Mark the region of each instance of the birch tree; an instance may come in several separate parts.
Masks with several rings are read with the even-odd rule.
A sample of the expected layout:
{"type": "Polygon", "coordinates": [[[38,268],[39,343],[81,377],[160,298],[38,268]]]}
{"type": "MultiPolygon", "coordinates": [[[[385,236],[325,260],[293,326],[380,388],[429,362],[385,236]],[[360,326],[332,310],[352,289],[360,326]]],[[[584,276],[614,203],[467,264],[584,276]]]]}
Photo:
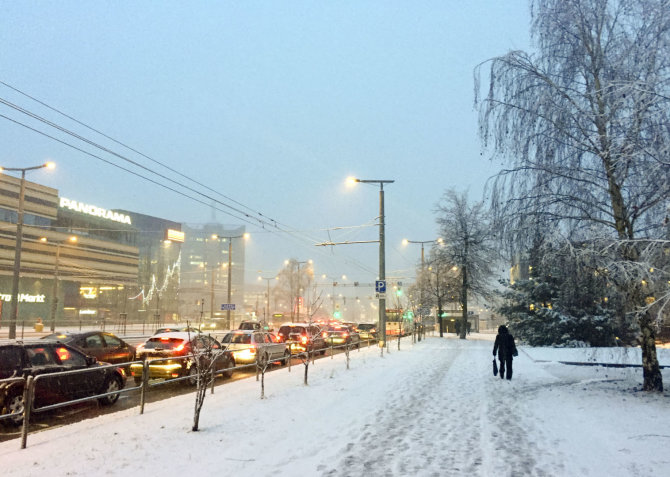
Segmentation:
{"type": "Polygon", "coordinates": [[[635,315],[639,324],[645,390],[661,391],[663,386],[654,343],[656,318],[648,302],[650,297],[634,269],[654,268],[643,264],[642,250],[663,231],[670,193],[670,0],[531,0],[531,34],[537,52],[513,51],[484,63],[475,73],[475,102],[479,108],[481,137],[495,158],[503,160],[510,166],[499,173],[491,185],[491,201],[501,235],[520,246],[539,217],[554,223],[553,227],[571,229],[573,242],[596,238],[607,250],[607,257],[617,266],[607,269],[626,297],[626,312],[635,315]],[[483,66],[489,66],[486,96],[479,96],[483,66]]]}

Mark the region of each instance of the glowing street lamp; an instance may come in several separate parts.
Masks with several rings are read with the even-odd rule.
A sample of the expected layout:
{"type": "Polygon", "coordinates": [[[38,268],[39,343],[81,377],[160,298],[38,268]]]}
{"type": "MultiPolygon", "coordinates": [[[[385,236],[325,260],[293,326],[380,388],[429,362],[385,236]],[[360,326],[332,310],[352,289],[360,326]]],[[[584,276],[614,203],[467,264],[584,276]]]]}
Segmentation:
{"type": "Polygon", "coordinates": [[[26,172],[43,168],[53,169],[56,165],[52,162],[47,162],[41,165],[24,168],[18,168],[0,167],[0,173],[7,171],[21,171],[21,176],[16,234],[15,253],[12,287],[11,302],[11,309],[9,323],[9,331],[8,335],[9,339],[16,339],[16,326],[18,319],[18,301],[22,240],[22,234],[24,214],[25,186],[25,178],[26,172]]]}
{"type": "MultiPolygon", "coordinates": [[[[212,235],[212,239],[217,240],[224,239],[228,239],[228,262],[227,266],[228,268],[227,285],[227,304],[231,304],[231,292],[232,270],[232,239],[242,238],[246,240],[250,237],[250,233],[243,233],[245,234],[234,236],[222,236],[215,234],[212,235]]],[[[226,323],[228,328],[232,328],[231,319],[231,311],[229,306],[226,311],[226,323]]],[[[214,314],[214,304],[210,303],[212,317],[214,314]]]]}
{"type": "MultiPolygon", "coordinates": [[[[362,183],[375,184],[379,184],[380,188],[379,197],[379,203],[380,211],[379,218],[380,222],[379,229],[379,281],[385,281],[385,225],[384,202],[384,184],[394,183],[394,180],[365,180],[351,177],[347,179],[348,184],[362,183]]],[[[386,316],[385,312],[386,306],[386,299],[379,297],[379,335],[381,339],[380,344],[382,350],[386,340],[386,316]]]]}
{"type": "MultiPolygon", "coordinates": [[[[76,236],[69,236],[67,239],[56,244],[56,250],[54,270],[54,281],[53,285],[51,306],[50,315],[50,328],[51,332],[55,332],[56,316],[57,312],[58,296],[59,268],[61,246],[64,244],[75,244],[78,240],[76,236]]],[[[49,239],[42,237],[39,242],[47,243],[49,239]]]]}

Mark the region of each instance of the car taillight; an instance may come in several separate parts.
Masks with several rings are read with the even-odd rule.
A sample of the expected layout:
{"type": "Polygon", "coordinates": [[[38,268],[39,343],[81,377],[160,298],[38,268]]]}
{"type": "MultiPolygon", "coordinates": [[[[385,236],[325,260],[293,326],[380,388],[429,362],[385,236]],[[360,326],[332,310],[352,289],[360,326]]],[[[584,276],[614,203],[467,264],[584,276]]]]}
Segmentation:
{"type": "Polygon", "coordinates": [[[348,333],[343,333],[343,337],[345,338],[348,337],[348,333]]]}
{"type": "Polygon", "coordinates": [[[182,343],[182,344],[176,347],[175,350],[175,351],[180,352],[184,350],[185,346],[186,345],[182,343]]]}
{"type": "Polygon", "coordinates": [[[322,337],[325,338],[329,337],[328,336],[328,332],[323,331],[325,332],[322,333],[322,337]]]}
{"type": "Polygon", "coordinates": [[[252,345],[249,350],[249,351],[251,354],[255,354],[256,352],[256,346],[254,345],[252,345]]]}
{"type": "Polygon", "coordinates": [[[307,344],[308,340],[309,339],[305,336],[302,336],[301,341],[302,344],[307,344]]]}

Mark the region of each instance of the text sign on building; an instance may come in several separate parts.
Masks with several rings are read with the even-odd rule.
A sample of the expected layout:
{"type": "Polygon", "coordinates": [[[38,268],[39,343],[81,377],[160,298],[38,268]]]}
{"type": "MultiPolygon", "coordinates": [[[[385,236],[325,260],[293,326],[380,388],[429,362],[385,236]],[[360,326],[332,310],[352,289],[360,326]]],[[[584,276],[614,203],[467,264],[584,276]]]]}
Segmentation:
{"type": "Polygon", "coordinates": [[[116,212],[92,205],[76,201],[64,197],[60,197],[60,207],[97,217],[113,221],[130,225],[131,221],[130,216],[116,212]]]}
{"type": "Polygon", "coordinates": [[[183,243],[185,240],[185,234],[184,232],[173,229],[167,229],[166,232],[166,240],[168,240],[172,242],[176,242],[183,243]]]}
{"type": "Polygon", "coordinates": [[[234,311],[235,309],[235,304],[229,304],[223,303],[225,304],[221,304],[221,311],[234,311]]]}

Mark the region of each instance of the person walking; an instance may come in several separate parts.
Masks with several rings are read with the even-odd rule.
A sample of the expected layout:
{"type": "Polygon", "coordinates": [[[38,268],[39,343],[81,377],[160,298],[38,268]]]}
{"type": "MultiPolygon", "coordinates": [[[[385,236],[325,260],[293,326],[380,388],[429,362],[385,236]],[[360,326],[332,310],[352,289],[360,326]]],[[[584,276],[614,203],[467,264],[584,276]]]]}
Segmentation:
{"type": "Polygon", "coordinates": [[[509,332],[506,326],[502,325],[498,329],[498,333],[495,340],[493,351],[493,356],[495,357],[497,351],[500,364],[499,369],[499,374],[501,379],[507,378],[507,380],[512,380],[513,370],[512,364],[513,362],[513,357],[518,356],[518,352],[516,348],[513,336],[509,332]]]}

